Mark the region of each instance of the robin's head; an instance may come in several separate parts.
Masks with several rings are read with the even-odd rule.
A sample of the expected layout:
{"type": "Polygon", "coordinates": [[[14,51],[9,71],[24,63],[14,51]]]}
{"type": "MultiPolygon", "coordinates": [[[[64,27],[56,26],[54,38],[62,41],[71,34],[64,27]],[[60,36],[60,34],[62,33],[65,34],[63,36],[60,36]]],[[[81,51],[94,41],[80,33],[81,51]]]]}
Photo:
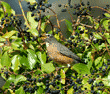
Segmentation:
{"type": "Polygon", "coordinates": [[[57,43],[58,42],[53,35],[49,34],[45,34],[43,40],[44,40],[46,44],[46,48],[47,47],[53,43],[57,43]]]}
{"type": "Polygon", "coordinates": [[[53,43],[57,43],[58,42],[53,35],[49,34],[43,34],[41,38],[41,39],[45,41],[46,45],[47,46],[53,43]]]}
{"type": "Polygon", "coordinates": [[[45,34],[46,36],[45,42],[48,43],[53,43],[57,42],[57,41],[53,35],[49,34],[45,34]]]}

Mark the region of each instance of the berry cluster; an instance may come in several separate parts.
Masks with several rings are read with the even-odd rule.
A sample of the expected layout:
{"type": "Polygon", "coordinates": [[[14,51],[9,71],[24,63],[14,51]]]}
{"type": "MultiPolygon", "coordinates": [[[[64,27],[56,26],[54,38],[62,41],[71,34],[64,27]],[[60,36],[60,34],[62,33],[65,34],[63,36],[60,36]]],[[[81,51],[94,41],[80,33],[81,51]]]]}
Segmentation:
{"type": "MultiPolygon", "coordinates": [[[[102,87],[104,87],[104,83],[100,81],[97,84],[96,80],[99,80],[101,76],[108,75],[108,71],[110,70],[110,63],[109,65],[110,59],[107,59],[108,63],[106,65],[104,62],[103,67],[101,67],[97,70],[93,70],[90,75],[86,74],[84,75],[79,77],[78,75],[80,74],[76,73],[75,74],[73,77],[74,71],[70,72],[70,70],[69,70],[65,73],[66,75],[65,79],[65,86],[61,86],[61,84],[64,84],[62,81],[64,80],[63,76],[59,75],[60,74],[55,75],[54,73],[46,74],[39,74],[35,77],[32,77],[31,73],[32,73],[32,71],[30,72],[26,72],[22,74],[27,78],[22,84],[23,88],[23,90],[26,92],[34,93],[35,91],[40,89],[40,88],[44,89],[45,93],[48,94],[48,93],[55,94],[60,94],[60,92],[64,92],[67,93],[69,89],[73,88],[72,89],[72,92],[74,92],[74,94],[82,93],[80,94],[91,92],[93,94],[100,94],[98,93],[101,89],[103,91],[106,89],[102,87]],[[87,89],[87,86],[84,84],[88,84],[86,85],[90,86],[90,89],[87,89]],[[84,83],[85,79],[89,79],[87,81],[87,83],[84,83]],[[105,69],[104,67],[105,65],[105,69]],[[98,72],[99,70],[99,74],[98,72]]],[[[14,93],[15,91],[15,90],[19,88],[21,83],[18,83],[16,86],[13,82],[11,83],[10,84],[10,89],[12,89],[14,93]]],[[[8,80],[9,75],[12,74],[11,69],[11,67],[9,71],[6,70],[5,72],[5,68],[1,68],[2,72],[4,72],[5,75],[8,80]]],[[[60,70],[57,70],[57,72],[58,74],[60,70]]],[[[35,72],[35,70],[33,73],[34,76],[35,72]]]]}
{"type": "Polygon", "coordinates": [[[15,17],[17,16],[13,16],[13,15],[12,13],[9,17],[8,14],[8,13],[4,16],[5,17],[1,19],[1,25],[5,27],[6,28],[13,26],[11,25],[16,26],[21,26],[22,25],[22,21],[19,17],[19,19],[15,17]]]}

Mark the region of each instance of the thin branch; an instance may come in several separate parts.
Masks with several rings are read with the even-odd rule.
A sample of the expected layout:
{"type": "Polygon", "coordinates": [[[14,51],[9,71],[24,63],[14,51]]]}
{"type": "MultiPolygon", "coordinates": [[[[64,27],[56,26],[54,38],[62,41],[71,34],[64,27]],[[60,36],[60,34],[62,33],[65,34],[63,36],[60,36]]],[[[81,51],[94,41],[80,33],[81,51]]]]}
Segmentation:
{"type": "Polygon", "coordinates": [[[25,15],[22,7],[21,2],[22,1],[18,0],[22,13],[25,20],[29,28],[30,27],[31,28],[29,24],[25,15]]]}

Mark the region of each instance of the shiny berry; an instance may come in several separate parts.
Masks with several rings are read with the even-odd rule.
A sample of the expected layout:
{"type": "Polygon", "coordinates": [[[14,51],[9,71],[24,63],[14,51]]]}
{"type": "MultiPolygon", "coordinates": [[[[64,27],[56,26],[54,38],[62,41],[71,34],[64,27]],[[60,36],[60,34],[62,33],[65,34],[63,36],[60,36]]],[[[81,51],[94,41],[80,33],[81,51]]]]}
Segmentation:
{"type": "Polygon", "coordinates": [[[66,12],[67,10],[66,9],[62,9],[61,12],[66,12]]]}
{"type": "Polygon", "coordinates": [[[61,7],[61,4],[58,4],[58,7],[61,7]]]}

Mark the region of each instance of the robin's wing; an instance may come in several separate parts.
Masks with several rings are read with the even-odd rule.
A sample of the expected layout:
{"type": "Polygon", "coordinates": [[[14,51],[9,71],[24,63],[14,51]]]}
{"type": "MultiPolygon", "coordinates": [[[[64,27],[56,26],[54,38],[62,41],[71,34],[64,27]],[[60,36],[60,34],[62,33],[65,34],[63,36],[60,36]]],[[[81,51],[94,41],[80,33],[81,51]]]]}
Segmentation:
{"type": "Polygon", "coordinates": [[[64,55],[74,59],[80,62],[81,62],[81,59],[74,53],[66,47],[63,45],[59,43],[58,44],[57,46],[59,47],[57,47],[59,52],[64,55]]]}

